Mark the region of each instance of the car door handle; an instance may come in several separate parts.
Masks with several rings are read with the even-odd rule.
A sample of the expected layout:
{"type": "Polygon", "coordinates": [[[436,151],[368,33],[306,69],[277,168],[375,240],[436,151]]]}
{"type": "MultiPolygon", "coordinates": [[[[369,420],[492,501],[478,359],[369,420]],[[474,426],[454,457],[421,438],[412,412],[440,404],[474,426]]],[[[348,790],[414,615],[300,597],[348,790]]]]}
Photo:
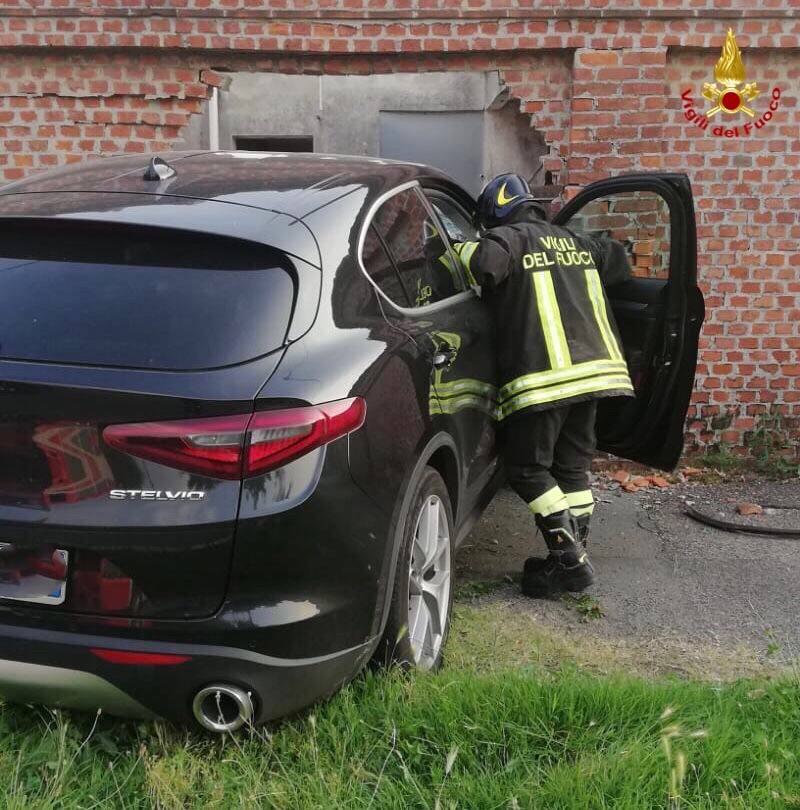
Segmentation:
{"type": "Polygon", "coordinates": [[[457,349],[453,346],[449,344],[440,347],[439,350],[435,351],[431,358],[431,362],[434,368],[444,368],[453,362],[457,354],[457,349]]]}

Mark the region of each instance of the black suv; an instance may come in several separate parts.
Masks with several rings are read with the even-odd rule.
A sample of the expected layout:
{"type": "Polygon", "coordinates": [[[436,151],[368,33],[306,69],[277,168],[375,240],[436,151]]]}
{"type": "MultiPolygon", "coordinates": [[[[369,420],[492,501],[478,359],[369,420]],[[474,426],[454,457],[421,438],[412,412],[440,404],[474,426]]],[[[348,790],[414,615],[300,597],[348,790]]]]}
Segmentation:
{"type": "MultiPolygon", "coordinates": [[[[235,152],[169,154],[164,159],[116,158],[52,172],[0,189],[0,689],[7,698],[198,722],[209,730],[225,731],[290,713],[337,689],[376,655],[429,669],[438,665],[447,635],[452,598],[453,553],[498,487],[494,330],[486,305],[467,284],[452,249],[453,242],[475,237],[468,193],[432,168],[365,158],[235,152]]],[[[611,291],[639,398],[603,402],[600,425],[604,448],[626,457],[668,467],[677,461],[694,370],[703,303],[695,283],[695,232],[690,188],[685,176],[626,176],[590,186],[561,211],[557,220],[624,238],[634,261],[650,272],[611,291]]]]}

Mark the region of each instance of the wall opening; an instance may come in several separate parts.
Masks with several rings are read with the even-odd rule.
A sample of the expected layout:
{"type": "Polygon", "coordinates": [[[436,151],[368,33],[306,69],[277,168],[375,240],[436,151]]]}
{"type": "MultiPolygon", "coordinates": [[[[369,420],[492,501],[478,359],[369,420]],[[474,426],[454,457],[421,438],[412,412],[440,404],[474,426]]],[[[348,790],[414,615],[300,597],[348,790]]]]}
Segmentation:
{"type": "MultiPolygon", "coordinates": [[[[450,71],[353,75],[315,75],[238,71],[226,72],[231,82],[219,92],[219,148],[295,152],[299,151],[392,158],[427,164],[446,171],[475,196],[489,178],[500,172],[518,172],[537,186],[546,182],[542,161],[549,151],[541,134],[531,126],[531,117],[523,112],[496,70],[490,71],[450,71]]],[[[208,122],[206,116],[187,132],[187,147],[208,147],[208,122]]]]}
{"type": "Polygon", "coordinates": [[[421,111],[391,111],[381,110],[379,114],[379,157],[427,164],[444,170],[474,195],[478,193],[485,179],[484,162],[484,113],[480,111],[441,111],[437,112],[421,111]]]}
{"type": "Polygon", "coordinates": [[[233,135],[234,149],[242,151],[295,152],[314,152],[314,140],[312,136],[268,136],[246,135],[233,135]]]}

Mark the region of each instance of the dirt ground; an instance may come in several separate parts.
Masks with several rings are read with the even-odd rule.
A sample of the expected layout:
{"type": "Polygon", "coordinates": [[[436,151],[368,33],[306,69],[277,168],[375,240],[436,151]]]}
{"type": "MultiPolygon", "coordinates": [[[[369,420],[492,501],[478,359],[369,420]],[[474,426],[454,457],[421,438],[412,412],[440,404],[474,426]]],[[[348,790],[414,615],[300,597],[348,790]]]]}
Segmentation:
{"type": "Polygon", "coordinates": [[[591,598],[579,602],[530,600],[520,595],[516,581],[526,556],[545,554],[544,543],[536,534],[528,508],[509,490],[501,490],[461,549],[457,557],[460,599],[529,614],[543,629],[556,630],[583,643],[614,647],[641,667],[657,672],[698,673],[728,679],[786,667],[800,657],[800,540],[727,532],[697,523],[684,513],[686,503],[731,521],[745,520],[734,511],[741,501],[796,505],[796,509],[769,510],[755,521],[800,528],[800,480],[786,482],[746,481],[718,485],[682,484],[666,489],[624,493],[613,485],[595,491],[598,499],[589,549],[597,574],[597,583],[589,592],[591,598]]]}

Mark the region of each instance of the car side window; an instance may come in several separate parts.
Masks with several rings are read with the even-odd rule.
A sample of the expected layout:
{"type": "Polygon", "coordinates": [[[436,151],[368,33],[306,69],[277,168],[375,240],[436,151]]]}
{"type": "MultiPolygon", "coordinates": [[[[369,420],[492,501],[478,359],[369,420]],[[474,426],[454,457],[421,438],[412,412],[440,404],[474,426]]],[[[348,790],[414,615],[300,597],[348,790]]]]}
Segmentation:
{"type": "Polygon", "coordinates": [[[451,242],[460,242],[474,240],[477,236],[477,231],[467,213],[452,199],[437,192],[425,192],[428,199],[442,223],[451,242]]]}
{"type": "Polygon", "coordinates": [[[412,301],[397,268],[387,252],[382,238],[373,224],[367,230],[362,252],[362,263],[367,273],[377,286],[395,303],[404,307],[412,307],[412,301]]]}
{"type": "Polygon", "coordinates": [[[388,250],[397,273],[396,281],[385,284],[377,280],[371,270],[367,270],[386,295],[395,303],[404,307],[418,308],[443,300],[464,290],[464,283],[454,256],[441,232],[441,226],[429,210],[420,194],[414,187],[393,195],[380,207],[373,220],[373,226],[388,250]]]}

